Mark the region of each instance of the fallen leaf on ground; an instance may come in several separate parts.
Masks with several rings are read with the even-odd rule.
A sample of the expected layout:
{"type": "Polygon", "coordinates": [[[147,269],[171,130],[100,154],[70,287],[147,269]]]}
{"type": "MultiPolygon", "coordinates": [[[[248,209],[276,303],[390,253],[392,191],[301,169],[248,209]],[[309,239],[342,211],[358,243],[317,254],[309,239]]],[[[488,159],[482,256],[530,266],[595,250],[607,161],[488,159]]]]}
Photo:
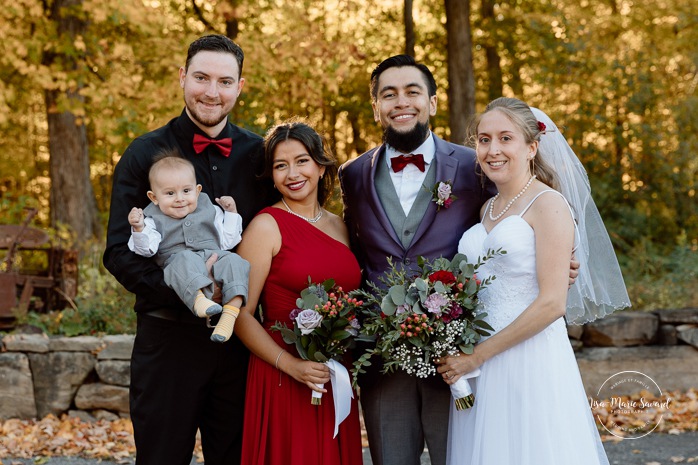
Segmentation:
{"type": "Polygon", "coordinates": [[[689,431],[698,431],[698,417],[696,413],[698,409],[698,390],[692,388],[685,392],[677,391],[667,391],[659,398],[646,391],[631,395],[619,397],[623,404],[627,404],[632,402],[650,404],[657,402],[662,403],[667,407],[658,407],[638,409],[608,409],[609,402],[606,398],[605,406],[599,401],[597,406],[592,408],[593,415],[600,429],[603,441],[616,440],[617,436],[625,436],[624,431],[633,427],[638,427],[648,432],[656,425],[653,431],[671,434],[678,434],[689,431]],[[600,425],[603,425],[615,434],[610,434],[600,425]]]}
{"type": "MultiPolygon", "coordinates": [[[[85,422],[76,417],[65,415],[58,418],[52,414],[38,420],[22,420],[14,419],[0,420],[0,465],[20,465],[17,461],[3,462],[3,458],[35,458],[35,464],[52,456],[79,456],[100,459],[110,459],[119,463],[127,462],[135,456],[135,444],[133,438],[133,428],[130,419],[120,419],[111,421],[101,420],[94,422],[85,422]]],[[[660,422],[655,431],[673,434],[689,431],[698,431],[698,390],[691,389],[686,392],[673,391],[665,393],[665,397],[671,398],[667,409],[655,409],[650,412],[644,412],[642,421],[660,422]]],[[[597,422],[601,420],[605,424],[631,424],[639,422],[638,418],[616,415],[600,408],[592,411],[597,422]]],[[[203,463],[203,454],[198,433],[194,453],[198,463],[203,463]]],[[[672,457],[673,463],[698,463],[698,457],[685,458],[681,457],[672,457]],[[681,462],[673,461],[681,458],[681,462]]],[[[608,434],[602,434],[603,441],[621,441],[618,437],[608,434]]],[[[367,446],[365,432],[362,431],[363,446],[367,446]]],[[[645,395],[645,401],[660,400],[645,395]]],[[[657,462],[649,462],[645,465],[662,465],[657,462]]],[[[639,396],[629,398],[639,401],[639,396]]]]}

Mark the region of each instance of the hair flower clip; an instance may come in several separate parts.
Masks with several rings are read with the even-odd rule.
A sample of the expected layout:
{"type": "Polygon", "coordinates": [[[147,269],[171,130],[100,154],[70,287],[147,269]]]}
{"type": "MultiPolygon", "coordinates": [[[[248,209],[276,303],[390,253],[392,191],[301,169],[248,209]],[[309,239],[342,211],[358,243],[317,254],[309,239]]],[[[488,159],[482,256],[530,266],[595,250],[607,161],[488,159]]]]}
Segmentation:
{"type": "Polygon", "coordinates": [[[437,182],[431,190],[432,194],[432,200],[437,206],[437,211],[439,211],[442,207],[446,209],[450,207],[451,205],[457,198],[456,196],[452,195],[452,190],[453,186],[451,180],[443,182],[437,182]]]}
{"type": "Polygon", "coordinates": [[[542,132],[544,132],[546,130],[546,126],[543,122],[539,121],[537,123],[539,131],[542,132]]]}

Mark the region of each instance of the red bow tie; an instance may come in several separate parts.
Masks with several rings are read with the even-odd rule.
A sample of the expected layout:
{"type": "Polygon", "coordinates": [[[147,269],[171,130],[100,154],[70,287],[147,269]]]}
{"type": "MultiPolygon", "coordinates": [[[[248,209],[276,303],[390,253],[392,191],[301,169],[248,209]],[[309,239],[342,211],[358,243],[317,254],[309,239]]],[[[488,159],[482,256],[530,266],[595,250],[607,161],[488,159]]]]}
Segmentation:
{"type": "Polygon", "coordinates": [[[207,147],[212,144],[217,147],[221,155],[228,157],[230,154],[232,147],[232,138],[224,138],[216,140],[207,137],[199,134],[194,134],[193,145],[194,149],[197,154],[201,153],[207,147]]]}
{"type": "Polygon", "coordinates": [[[425,172],[425,163],[424,158],[422,154],[415,154],[407,156],[402,155],[391,158],[391,166],[394,172],[399,172],[403,170],[407,165],[411,163],[415,165],[420,171],[425,172]]]}

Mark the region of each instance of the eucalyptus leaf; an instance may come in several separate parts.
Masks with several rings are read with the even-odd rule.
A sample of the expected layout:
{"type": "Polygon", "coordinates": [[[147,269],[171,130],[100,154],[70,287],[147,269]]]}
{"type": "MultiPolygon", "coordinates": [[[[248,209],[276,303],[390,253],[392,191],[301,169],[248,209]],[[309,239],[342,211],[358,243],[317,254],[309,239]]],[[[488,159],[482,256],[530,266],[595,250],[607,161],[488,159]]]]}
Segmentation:
{"type": "Polygon", "coordinates": [[[394,315],[396,311],[397,307],[392,300],[389,295],[385,295],[383,298],[381,305],[382,312],[387,315],[394,315]]]}
{"type": "Polygon", "coordinates": [[[281,334],[283,339],[287,344],[293,344],[297,341],[297,336],[295,332],[291,329],[284,327],[283,327],[278,330],[282,333],[281,334]]]}
{"type": "Polygon", "coordinates": [[[324,303],[324,301],[320,299],[317,295],[310,293],[302,297],[302,302],[303,308],[308,309],[314,309],[316,305],[321,307],[324,303]]]}
{"type": "Polygon", "coordinates": [[[472,345],[459,345],[459,349],[462,350],[460,351],[467,355],[471,355],[472,354],[474,350],[474,346],[472,345]]]}
{"type": "Polygon", "coordinates": [[[393,286],[388,290],[388,295],[392,301],[396,306],[404,305],[406,295],[405,290],[403,286],[393,286]]]}
{"type": "MultiPolygon", "coordinates": [[[[451,261],[452,267],[459,267],[462,263],[466,263],[469,261],[468,260],[466,255],[461,253],[457,253],[453,258],[451,261]]],[[[455,269],[452,271],[456,271],[455,269]]]]}
{"type": "Polygon", "coordinates": [[[302,359],[308,360],[308,354],[305,348],[302,343],[302,338],[297,338],[295,345],[297,350],[299,354],[302,359]]]}
{"type": "Polygon", "coordinates": [[[446,293],[448,289],[446,287],[441,281],[437,281],[434,285],[434,289],[437,293],[444,294],[446,293]]]}
{"type": "Polygon", "coordinates": [[[468,281],[468,282],[465,289],[467,293],[472,294],[476,292],[477,290],[477,283],[475,279],[472,279],[468,281]]]}
{"type": "Polygon", "coordinates": [[[461,263],[460,268],[464,275],[468,276],[472,276],[475,272],[475,266],[471,263],[470,263],[465,262],[461,263]]]}

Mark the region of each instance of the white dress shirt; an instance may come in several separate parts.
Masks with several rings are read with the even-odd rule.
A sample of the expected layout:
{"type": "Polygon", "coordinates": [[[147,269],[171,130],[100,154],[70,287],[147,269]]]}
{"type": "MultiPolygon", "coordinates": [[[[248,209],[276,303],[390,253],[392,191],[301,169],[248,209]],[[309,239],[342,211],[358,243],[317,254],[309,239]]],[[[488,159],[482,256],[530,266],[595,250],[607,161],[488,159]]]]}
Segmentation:
{"type": "MultiPolygon", "coordinates": [[[[214,224],[219,236],[219,242],[220,250],[228,250],[232,249],[241,241],[242,223],[242,218],[238,213],[224,212],[221,208],[214,206],[216,212],[215,217],[214,224]]],[[[144,220],[145,226],[142,232],[135,232],[132,226],[132,234],[128,242],[129,249],[139,255],[146,257],[151,257],[157,253],[162,238],[161,233],[157,231],[155,223],[152,218],[146,217],[144,220]]]]}
{"type": "Polygon", "coordinates": [[[421,189],[430,189],[430,187],[423,185],[429,167],[433,160],[436,148],[432,133],[425,141],[425,142],[412,152],[412,154],[422,154],[425,162],[425,169],[423,173],[413,164],[409,164],[401,171],[397,173],[392,170],[391,163],[391,158],[403,155],[411,155],[402,153],[388,145],[386,147],[386,155],[385,159],[390,171],[390,175],[405,215],[408,215],[411,208],[418,194],[421,189]]]}

